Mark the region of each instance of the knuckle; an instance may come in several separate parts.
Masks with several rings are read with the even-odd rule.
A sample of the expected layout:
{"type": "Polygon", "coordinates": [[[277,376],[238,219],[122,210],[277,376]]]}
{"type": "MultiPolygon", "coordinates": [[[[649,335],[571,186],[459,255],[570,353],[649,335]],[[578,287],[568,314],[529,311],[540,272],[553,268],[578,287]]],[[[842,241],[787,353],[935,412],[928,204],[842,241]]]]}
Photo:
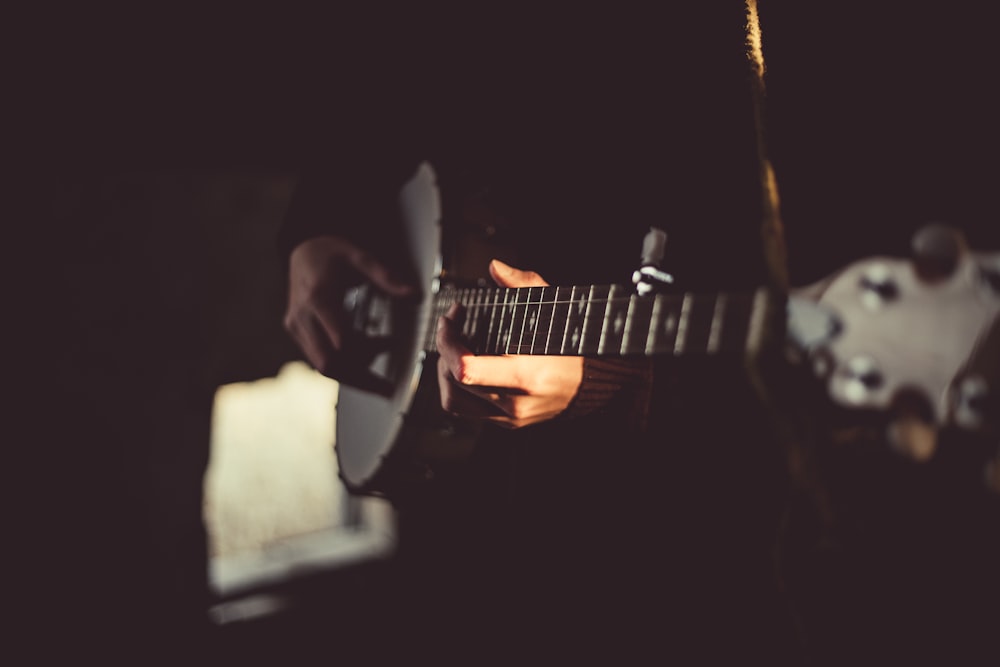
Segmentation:
{"type": "Polygon", "coordinates": [[[464,385],[472,385],[477,384],[475,375],[468,361],[468,357],[464,356],[459,358],[453,373],[454,376],[458,382],[464,385]]]}

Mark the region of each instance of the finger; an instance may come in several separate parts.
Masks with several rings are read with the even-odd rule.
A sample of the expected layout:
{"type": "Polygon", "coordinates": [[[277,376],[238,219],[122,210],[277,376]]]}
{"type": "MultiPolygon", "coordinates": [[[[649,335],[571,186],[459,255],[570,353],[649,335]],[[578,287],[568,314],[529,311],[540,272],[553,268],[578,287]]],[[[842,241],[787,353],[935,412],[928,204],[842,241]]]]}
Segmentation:
{"type": "Polygon", "coordinates": [[[331,361],[336,353],[321,325],[311,317],[304,317],[294,321],[290,330],[292,337],[298,344],[308,362],[316,369],[324,374],[329,374],[331,361]]]}
{"type": "Polygon", "coordinates": [[[387,396],[391,395],[394,387],[391,382],[372,373],[366,366],[368,355],[364,353],[360,354],[343,355],[333,348],[321,324],[312,317],[305,322],[296,324],[293,328],[292,335],[300,347],[306,359],[318,372],[343,384],[387,396]]]}
{"type": "Polygon", "coordinates": [[[325,307],[319,307],[314,309],[313,313],[315,322],[318,329],[318,335],[325,337],[332,349],[338,351],[343,350],[344,336],[344,329],[343,318],[340,311],[325,307]]]}
{"type": "Polygon", "coordinates": [[[501,408],[487,400],[471,393],[464,387],[455,381],[443,360],[440,358],[437,366],[439,390],[441,406],[446,412],[466,418],[477,419],[502,418],[508,416],[501,408]]]}
{"type": "Polygon", "coordinates": [[[536,272],[521,270],[506,264],[496,259],[492,259],[489,265],[489,269],[491,276],[498,285],[502,287],[523,287],[546,286],[549,284],[536,272]]]}
{"type": "MultiPolygon", "coordinates": [[[[476,356],[469,349],[461,332],[460,316],[462,312],[458,304],[453,304],[446,314],[439,319],[436,337],[437,350],[451,377],[458,383],[467,387],[476,386],[489,391],[495,388],[520,394],[531,393],[530,389],[542,381],[536,359],[534,367],[526,371],[524,358],[517,356],[476,356]]],[[[554,366],[546,365],[546,373],[551,372],[554,366]]],[[[544,381],[549,381],[553,379],[546,375],[544,381]]]]}
{"type": "MultiPolygon", "coordinates": [[[[442,359],[451,372],[460,372],[464,358],[473,356],[471,351],[467,346],[461,332],[461,324],[462,308],[457,304],[453,304],[443,317],[439,317],[436,338],[437,349],[442,359]]],[[[454,377],[460,377],[457,373],[454,377]]]]}
{"type": "MultiPolygon", "coordinates": [[[[465,386],[477,386],[489,390],[493,389],[514,390],[525,394],[528,390],[528,384],[518,359],[507,356],[476,356],[459,345],[446,343],[442,357],[447,363],[449,370],[456,381],[465,386]]],[[[450,334],[446,331],[444,335],[450,339],[450,334]]]]}
{"type": "Polygon", "coordinates": [[[375,286],[394,296],[407,296],[416,293],[415,287],[397,278],[380,262],[367,252],[359,249],[355,249],[348,254],[348,259],[353,266],[375,286]]]}
{"type": "Polygon", "coordinates": [[[549,419],[557,415],[558,411],[539,411],[525,405],[518,405],[515,400],[502,394],[494,395],[493,400],[487,400],[469,391],[469,387],[458,384],[447,373],[443,366],[439,364],[439,384],[442,408],[451,414],[464,418],[491,422],[505,428],[518,428],[549,419]]]}
{"type": "Polygon", "coordinates": [[[447,410],[454,412],[461,411],[463,415],[479,418],[506,414],[510,406],[510,399],[501,393],[497,387],[480,387],[469,385],[461,380],[466,365],[474,356],[466,346],[461,331],[461,307],[457,304],[452,304],[446,314],[439,319],[436,341],[439,353],[438,370],[442,406],[447,410]]]}

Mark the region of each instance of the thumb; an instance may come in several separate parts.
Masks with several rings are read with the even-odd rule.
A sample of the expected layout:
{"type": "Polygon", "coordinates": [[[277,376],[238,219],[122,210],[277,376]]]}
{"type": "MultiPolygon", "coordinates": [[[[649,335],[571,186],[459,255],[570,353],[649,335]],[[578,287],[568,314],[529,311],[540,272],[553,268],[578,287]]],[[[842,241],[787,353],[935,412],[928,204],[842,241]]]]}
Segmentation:
{"type": "Polygon", "coordinates": [[[522,287],[547,286],[548,284],[540,275],[532,271],[524,271],[506,264],[496,259],[490,261],[489,269],[491,276],[498,285],[502,287],[522,287]]]}

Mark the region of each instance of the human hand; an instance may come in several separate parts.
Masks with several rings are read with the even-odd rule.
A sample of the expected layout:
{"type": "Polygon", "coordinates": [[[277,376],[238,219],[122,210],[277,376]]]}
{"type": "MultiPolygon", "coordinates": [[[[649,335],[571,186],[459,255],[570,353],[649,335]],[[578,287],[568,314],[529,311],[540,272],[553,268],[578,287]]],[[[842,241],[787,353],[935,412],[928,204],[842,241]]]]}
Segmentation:
{"type": "MultiPolygon", "coordinates": [[[[461,333],[463,309],[455,303],[439,320],[436,341],[439,353],[438,374],[442,408],[458,416],[491,421],[509,428],[517,428],[553,418],[566,409],[576,394],[583,377],[583,358],[576,356],[540,356],[526,355],[476,356],[467,347],[461,333]]],[[[548,284],[537,273],[519,270],[493,259],[489,267],[490,273],[496,283],[502,287],[544,286],[548,284]]]]}
{"type": "Polygon", "coordinates": [[[352,331],[343,306],[345,293],[348,288],[367,281],[390,296],[403,297],[415,294],[415,288],[394,278],[387,268],[366,252],[343,238],[332,236],[320,236],[303,241],[292,250],[289,263],[289,297],[283,325],[310,363],[324,375],[359,386],[376,390],[385,389],[377,379],[367,374],[359,363],[359,352],[365,350],[365,342],[352,331]]]}

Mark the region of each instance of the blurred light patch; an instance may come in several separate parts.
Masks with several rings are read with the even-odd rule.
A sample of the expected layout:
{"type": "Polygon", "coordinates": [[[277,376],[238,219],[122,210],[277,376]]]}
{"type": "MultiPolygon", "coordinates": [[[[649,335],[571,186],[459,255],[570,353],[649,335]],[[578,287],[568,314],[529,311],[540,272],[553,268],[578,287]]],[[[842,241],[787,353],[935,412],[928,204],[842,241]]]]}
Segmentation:
{"type": "Polygon", "coordinates": [[[205,477],[204,517],[210,548],[209,571],[210,585],[223,602],[212,609],[211,618],[218,623],[281,611],[288,603],[276,591],[287,582],[353,564],[385,558],[393,554],[396,544],[395,517],[387,500],[351,497],[339,479],[334,448],[337,383],[300,362],[287,363],[275,377],[219,387],[215,398],[212,432],[212,458],[205,477]]]}
{"type": "Polygon", "coordinates": [[[340,523],[342,494],[333,447],[337,383],[300,362],[286,364],[276,377],[221,386],[216,393],[213,416],[211,460],[206,476],[205,520],[209,531],[211,558],[224,557],[259,550],[285,538],[331,528],[340,523]]]}

